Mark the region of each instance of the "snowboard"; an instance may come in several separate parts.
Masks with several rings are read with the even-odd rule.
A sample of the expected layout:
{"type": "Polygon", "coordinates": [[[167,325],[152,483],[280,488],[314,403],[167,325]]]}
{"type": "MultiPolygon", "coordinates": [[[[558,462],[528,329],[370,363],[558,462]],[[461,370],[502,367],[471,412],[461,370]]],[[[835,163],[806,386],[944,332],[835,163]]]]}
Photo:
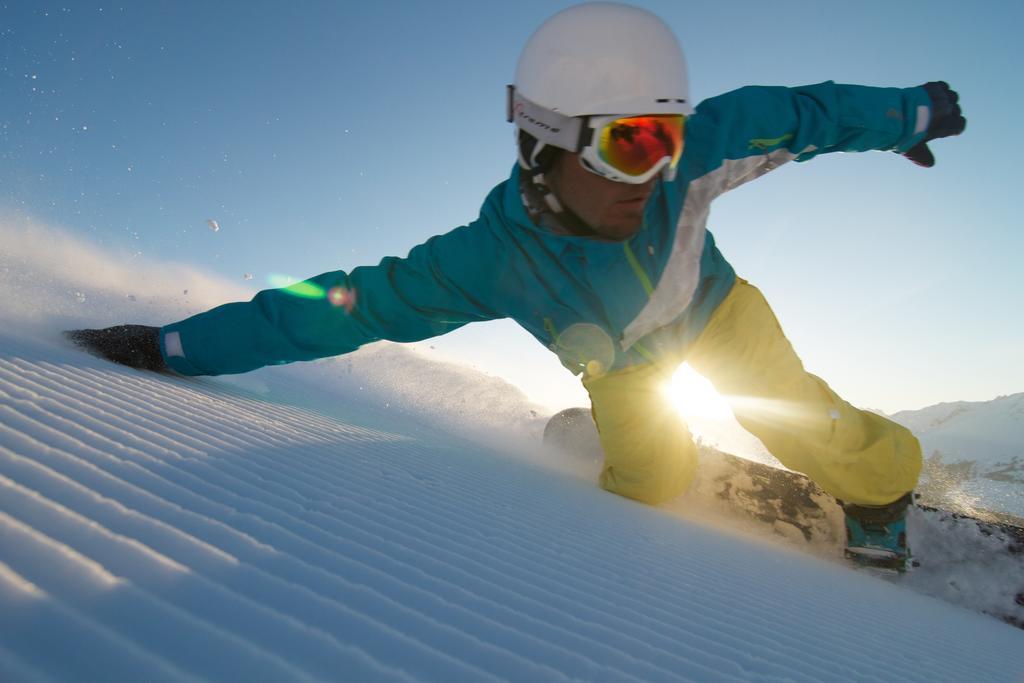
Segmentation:
{"type": "MultiPolygon", "coordinates": [[[[1024,520],[1000,513],[941,507],[919,498],[908,512],[908,537],[914,560],[912,569],[905,574],[888,573],[884,578],[931,596],[986,613],[1024,630],[1024,520]]],[[[777,538],[831,559],[842,558],[845,545],[845,528],[841,506],[805,475],[775,466],[728,454],[698,443],[699,463],[697,475],[689,490],[668,508],[677,508],[687,517],[721,520],[740,529],[777,538]]],[[[603,458],[597,431],[588,408],[571,408],[555,414],[546,425],[543,439],[547,448],[560,456],[597,466],[603,458]]]]}

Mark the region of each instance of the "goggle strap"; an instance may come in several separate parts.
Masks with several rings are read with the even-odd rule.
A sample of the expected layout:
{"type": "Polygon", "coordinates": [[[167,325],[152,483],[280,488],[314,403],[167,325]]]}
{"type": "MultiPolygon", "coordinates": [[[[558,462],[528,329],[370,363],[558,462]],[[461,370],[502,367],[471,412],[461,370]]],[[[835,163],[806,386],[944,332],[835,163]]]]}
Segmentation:
{"type": "Polygon", "coordinates": [[[508,85],[508,120],[515,123],[520,128],[541,141],[569,151],[578,151],[584,124],[582,119],[564,115],[537,105],[520,94],[512,85],[508,85]]]}
{"type": "Polygon", "coordinates": [[[579,135],[575,147],[572,151],[579,153],[586,147],[595,144],[595,136],[597,133],[597,129],[589,125],[592,118],[588,116],[582,119],[579,135]]]}

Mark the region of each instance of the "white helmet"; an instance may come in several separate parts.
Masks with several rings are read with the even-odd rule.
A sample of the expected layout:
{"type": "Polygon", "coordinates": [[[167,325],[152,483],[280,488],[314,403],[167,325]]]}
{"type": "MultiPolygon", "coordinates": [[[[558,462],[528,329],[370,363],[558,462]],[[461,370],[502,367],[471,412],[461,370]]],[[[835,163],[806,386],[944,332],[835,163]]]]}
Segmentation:
{"type": "Polygon", "coordinates": [[[536,104],[567,116],[649,114],[690,114],[688,74],[684,55],[674,33],[660,18],[644,9],[612,2],[592,2],[571,7],[551,17],[538,28],[527,42],[519,58],[514,85],[517,91],[536,104]]]}
{"type": "Polygon", "coordinates": [[[546,20],[528,40],[519,58],[514,84],[509,87],[508,117],[520,130],[543,144],[529,144],[530,150],[522,149],[524,140],[520,134],[520,162],[527,168],[536,168],[539,152],[547,144],[577,152],[579,124],[574,125],[566,118],[603,115],[662,114],[692,114],[687,68],[682,50],[672,30],[657,16],[640,8],[612,2],[591,2],[568,8],[546,20]]]}

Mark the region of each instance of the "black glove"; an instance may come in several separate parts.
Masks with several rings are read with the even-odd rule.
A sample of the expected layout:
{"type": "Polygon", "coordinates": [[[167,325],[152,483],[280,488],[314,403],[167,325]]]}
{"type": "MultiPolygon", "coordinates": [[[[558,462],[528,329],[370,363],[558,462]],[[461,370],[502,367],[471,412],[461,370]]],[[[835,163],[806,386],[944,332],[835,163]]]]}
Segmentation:
{"type": "Polygon", "coordinates": [[[931,117],[924,139],[905,153],[903,155],[919,166],[926,167],[932,167],[935,162],[934,156],[926,143],[933,139],[949,136],[958,135],[964,131],[966,124],[966,120],[962,114],[958,101],[959,95],[944,81],[927,83],[923,85],[932,102],[931,117]]]}
{"type": "Polygon", "coordinates": [[[142,369],[164,372],[167,368],[159,348],[159,328],[139,325],[122,325],[101,329],[65,330],[64,335],[75,344],[96,355],[120,364],[142,369]]]}

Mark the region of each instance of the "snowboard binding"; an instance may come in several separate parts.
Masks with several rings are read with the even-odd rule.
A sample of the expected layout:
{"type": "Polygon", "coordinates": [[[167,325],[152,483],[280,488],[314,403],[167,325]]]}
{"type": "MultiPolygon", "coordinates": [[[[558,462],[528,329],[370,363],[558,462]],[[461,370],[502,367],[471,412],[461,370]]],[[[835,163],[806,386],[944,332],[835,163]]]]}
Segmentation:
{"type": "Polygon", "coordinates": [[[912,493],[908,493],[886,506],[873,507],[840,502],[845,514],[845,524],[847,536],[846,558],[862,566],[894,571],[902,573],[915,566],[907,541],[906,522],[907,509],[912,502],[912,493]]]}

